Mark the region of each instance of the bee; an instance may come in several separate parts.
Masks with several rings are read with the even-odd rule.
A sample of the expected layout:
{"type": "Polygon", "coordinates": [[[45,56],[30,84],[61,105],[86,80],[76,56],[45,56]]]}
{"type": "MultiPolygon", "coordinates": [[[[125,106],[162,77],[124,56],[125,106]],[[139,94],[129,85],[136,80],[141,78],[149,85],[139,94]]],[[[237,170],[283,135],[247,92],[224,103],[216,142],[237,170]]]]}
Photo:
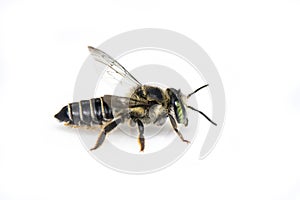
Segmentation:
{"type": "Polygon", "coordinates": [[[140,147],[140,151],[144,151],[145,146],[144,127],[145,124],[153,124],[158,126],[162,126],[168,118],[174,131],[183,142],[189,143],[178,129],[178,123],[187,127],[188,123],[187,108],[199,113],[215,126],[218,125],[209,118],[209,117],[199,110],[187,104],[187,100],[194,94],[209,85],[207,84],[197,89],[188,95],[184,95],[179,89],[169,88],[163,89],[159,87],[148,85],[143,85],[118,62],[106,53],[93,47],[89,46],[88,48],[91,54],[96,61],[104,64],[111,70],[125,79],[133,85],[131,92],[127,97],[112,95],[105,95],[101,97],[71,103],[63,107],[54,117],[68,125],[79,127],[82,126],[92,127],[97,126],[101,128],[96,143],[90,150],[95,150],[103,144],[108,133],[112,131],[119,125],[126,122],[133,125],[137,125],[138,137],[138,142],[140,147]]]}

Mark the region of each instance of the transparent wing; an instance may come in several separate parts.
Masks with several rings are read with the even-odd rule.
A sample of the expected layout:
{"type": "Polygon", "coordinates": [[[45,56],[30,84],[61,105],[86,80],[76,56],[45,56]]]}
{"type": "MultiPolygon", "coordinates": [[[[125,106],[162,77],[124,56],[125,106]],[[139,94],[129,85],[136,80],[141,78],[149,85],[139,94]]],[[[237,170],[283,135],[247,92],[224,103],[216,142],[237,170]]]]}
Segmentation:
{"type": "Polygon", "coordinates": [[[110,68],[111,70],[112,71],[107,70],[107,72],[113,76],[111,72],[111,71],[119,75],[125,79],[127,81],[132,83],[136,86],[138,86],[142,84],[123,67],[123,66],[110,56],[104,52],[96,48],[90,46],[88,47],[91,54],[94,58],[95,60],[104,64],[110,68]]]}
{"type": "Polygon", "coordinates": [[[145,100],[140,100],[132,98],[126,97],[117,96],[113,95],[105,95],[103,96],[104,102],[106,102],[111,109],[112,107],[113,112],[116,116],[119,114],[129,114],[131,109],[134,108],[138,107],[142,107],[146,108],[150,106],[149,102],[145,100]]]}
{"type": "Polygon", "coordinates": [[[146,100],[141,100],[128,97],[124,97],[112,95],[104,95],[103,97],[105,102],[111,107],[122,109],[128,108],[141,107],[145,107],[149,106],[149,102],[146,100]]]}

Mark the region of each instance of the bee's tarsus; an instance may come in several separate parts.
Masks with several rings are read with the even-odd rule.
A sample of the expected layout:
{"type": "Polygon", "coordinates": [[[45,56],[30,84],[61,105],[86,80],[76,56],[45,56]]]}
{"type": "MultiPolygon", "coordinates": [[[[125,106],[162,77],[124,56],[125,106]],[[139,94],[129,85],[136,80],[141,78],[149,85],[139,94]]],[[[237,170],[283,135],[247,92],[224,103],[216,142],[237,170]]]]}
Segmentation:
{"type": "Polygon", "coordinates": [[[92,151],[96,149],[98,149],[94,147],[89,150],[92,151]]]}
{"type": "Polygon", "coordinates": [[[176,121],[175,120],[173,116],[169,114],[168,115],[168,116],[170,120],[172,126],[174,130],[183,142],[186,142],[188,144],[191,142],[185,139],[184,138],[179,130],[178,130],[176,121]]]}
{"type": "Polygon", "coordinates": [[[185,140],[184,138],[183,142],[187,142],[185,143],[190,144],[190,141],[189,140],[185,140]]]}
{"type": "Polygon", "coordinates": [[[138,130],[139,134],[138,136],[138,140],[140,147],[140,151],[143,152],[145,147],[145,143],[144,132],[144,126],[142,122],[138,119],[136,121],[138,125],[138,130]]]}

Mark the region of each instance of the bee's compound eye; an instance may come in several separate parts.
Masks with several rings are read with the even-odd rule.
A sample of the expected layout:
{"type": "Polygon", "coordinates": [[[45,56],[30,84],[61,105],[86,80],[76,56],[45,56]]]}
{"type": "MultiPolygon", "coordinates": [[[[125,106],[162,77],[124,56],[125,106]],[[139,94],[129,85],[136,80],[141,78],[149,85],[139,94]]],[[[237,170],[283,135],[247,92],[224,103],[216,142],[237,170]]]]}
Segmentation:
{"type": "Polygon", "coordinates": [[[170,99],[172,106],[174,109],[176,120],[179,124],[187,124],[186,115],[186,111],[183,103],[181,99],[180,92],[177,90],[173,88],[170,88],[167,90],[170,97],[170,99]]]}
{"type": "Polygon", "coordinates": [[[176,101],[174,102],[175,106],[175,113],[177,122],[181,124],[185,124],[186,120],[185,117],[185,113],[184,109],[182,105],[179,101],[176,101]]]}

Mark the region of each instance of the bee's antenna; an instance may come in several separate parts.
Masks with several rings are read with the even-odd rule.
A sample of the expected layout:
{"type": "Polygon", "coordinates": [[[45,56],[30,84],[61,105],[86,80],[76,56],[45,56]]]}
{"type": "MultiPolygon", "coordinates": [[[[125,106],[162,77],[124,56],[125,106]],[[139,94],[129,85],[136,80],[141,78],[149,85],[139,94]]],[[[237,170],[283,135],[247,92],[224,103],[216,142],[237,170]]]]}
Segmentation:
{"type": "Polygon", "coordinates": [[[218,125],[214,122],[207,116],[202,112],[190,106],[186,106],[192,110],[196,111],[202,115],[209,121],[214,125],[216,126],[218,125]]]}
{"type": "Polygon", "coordinates": [[[197,92],[202,89],[208,86],[208,84],[205,85],[197,89],[193,92],[187,95],[187,98],[189,98],[189,97],[197,92]]]}

